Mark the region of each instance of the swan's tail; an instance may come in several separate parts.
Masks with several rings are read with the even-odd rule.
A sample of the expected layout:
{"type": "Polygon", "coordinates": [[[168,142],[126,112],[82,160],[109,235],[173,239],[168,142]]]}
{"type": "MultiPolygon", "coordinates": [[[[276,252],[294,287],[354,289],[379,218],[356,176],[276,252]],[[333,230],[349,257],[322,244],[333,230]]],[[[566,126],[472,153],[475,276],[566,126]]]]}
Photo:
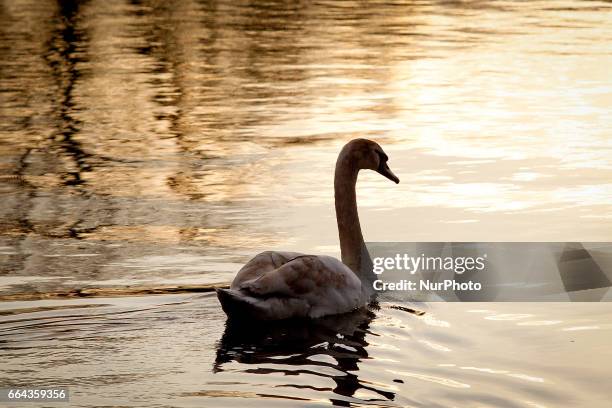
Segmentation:
{"type": "Polygon", "coordinates": [[[217,296],[221,304],[223,311],[229,316],[236,318],[242,318],[246,319],[255,317],[256,318],[262,318],[259,316],[256,299],[245,295],[239,292],[229,289],[225,289],[217,288],[216,290],[217,296]]]}
{"type": "Polygon", "coordinates": [[[263,298],[256,297],[244,292],[230,289],[223,289],[217,288],[216,292],[224,312],[232,319],[249,321],[256,320],[279,320],[294,317],[307,316],[309,308],[308,304],[305,300],[271,296],[263,298]]]}

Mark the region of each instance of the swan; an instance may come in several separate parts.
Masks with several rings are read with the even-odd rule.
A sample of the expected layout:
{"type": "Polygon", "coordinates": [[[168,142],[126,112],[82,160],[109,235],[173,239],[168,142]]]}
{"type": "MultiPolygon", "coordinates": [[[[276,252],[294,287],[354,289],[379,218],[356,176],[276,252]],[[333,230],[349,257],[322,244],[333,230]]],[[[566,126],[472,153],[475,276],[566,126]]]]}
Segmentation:
{"type": "Polygon", "coordinates": [[[363,169],[373,170],[396,183],[400,181],[387,165],[388,157],[376,142],[362,138],[349,141],[340,152],[335,166],[334,185],[335,207],[340,243],[342,261],[329,256],[308,255],[292,252],[265,251],[257,255],[241,268],[228,289],[216,289],[217,296],[225,313],[231,318],[266,320],[278,320],[298,317],[315,318],[348,312],[366,305],[373,293],[371,282],[372,274],[371,261],[363,240],[357,209],[355,187],[359,171],[363,169]]]}

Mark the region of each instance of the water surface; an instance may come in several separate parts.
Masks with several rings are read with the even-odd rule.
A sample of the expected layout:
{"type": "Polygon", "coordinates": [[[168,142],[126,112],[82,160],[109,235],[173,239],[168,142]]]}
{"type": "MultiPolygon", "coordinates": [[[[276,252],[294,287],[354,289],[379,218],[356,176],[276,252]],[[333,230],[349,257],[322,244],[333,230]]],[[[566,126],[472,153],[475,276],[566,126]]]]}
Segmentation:
{"type": "Polygon", "coordinates": [[[107,284],[227,281],[245,259],[267,248],[338,255],[332,184],[334,160],[343,143],[355,137],[371,137],[383,144],[402,183],[395,186],[374,173],[361,175],[358,197],[366,241],[609,241],[612,228],[611,83],[608,67],[612,65],[610,3],[593,1],[493,2],[399,2],[395,3],[311,2],[85,1],[4,1],[0,13],[1,68],[0,183],[0,257],[2,290],[24,292],[107,284]]]}
{"type": "MultiPolygon", "coordinates": [[[[611,82],[612,5],[603,1],[435,1],[393,2],[138,1],[13,0],[0,2],[0,293],[31,294],[80,288],[129,285],[204,284],[227,282],[247,259],[262,250],[278,249],[339,255],[333,208],[332,172],[338,150],[349,139],[366,136],[381,142],[402,182],[396,186],[372,172],[360,176],[357,199],[367,241],[610,241],[612,228],[611,82]]],[[[421,305],[428,313],[419,317],[387,305],[347,321],[302,329],[286,327],[236,335],[212,296],[52,301],[3,303],[0,344],[2,384],[71,384],[76,406],[119,405],[236,405],[235,396],[252,405],[264,397],[268,405],[365,404],[400,406],[604,406],[609,364],[610,321],[607,305],[421,305]],[[286,344],[283,333],[303,337],[286,344]],[[273,347],[261,340],[270,333],[273,347]]]]}
{"type": "Polygon", "coordinates": [[[464,406],[495,407],[604,407],[609,405],[609,377],[612,353],[609,343],[612,322],[607,304],[536,303],[512,304],[471,303],[412,305],[427,313],[419,316],[406,310],[407,305],[383,304],[370,310],[309,323],[299,322],[250,328],[227,323],[214,294],[199,296],[171,296],[89,300],[4,303],[0,312],[0,341],[3,362],[0,368],[0,383],[8,385],[69,385],[71,392],[71,406],[220,406],[309,406],[445,407],[464,406]]]}

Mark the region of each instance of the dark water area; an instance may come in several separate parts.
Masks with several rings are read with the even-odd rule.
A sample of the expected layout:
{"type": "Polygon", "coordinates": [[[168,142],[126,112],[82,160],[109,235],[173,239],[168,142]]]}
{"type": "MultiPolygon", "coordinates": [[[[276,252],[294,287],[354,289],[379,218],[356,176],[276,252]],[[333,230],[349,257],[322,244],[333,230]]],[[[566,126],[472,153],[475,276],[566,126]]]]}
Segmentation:
{"type": "MultiPolygon", "coordinates": [[[[394,187],[374,174],[360,174],[357,195],[365,241],[610,241],[612,228],[612,126],[610,119],[612,100],[612,3],[605,1],[315,1],[98,1],[0,0],[0,295],[37,295],[87,288],[226,284],[252,255],[269,249],[339,256],[333,200],[333,167],[341,145],[356,137],[374,138],[383,146],[401,183],[394,187]]],[[[65,385],[71,388],[73,406],[261,406],[371,406],[608,407],[612,322],[607,304],[422,304],[410,306],[426,313],[420,316],[388,302],[351,315],[307,323],[246,328],[227,321],[213,294],[0,302],[0,385],[65,385]]]]}

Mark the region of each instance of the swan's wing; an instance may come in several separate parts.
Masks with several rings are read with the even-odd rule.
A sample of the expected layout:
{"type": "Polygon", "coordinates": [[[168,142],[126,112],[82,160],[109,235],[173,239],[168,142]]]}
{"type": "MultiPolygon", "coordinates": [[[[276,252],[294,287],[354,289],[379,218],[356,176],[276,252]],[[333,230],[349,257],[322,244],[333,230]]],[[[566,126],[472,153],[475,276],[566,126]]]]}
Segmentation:
{"type": "Polygon", "coordinates": [[[218,290],[218,296],[227,315],[252,317],[264,319],[279,319],[302,316],[317,317],[331,314],[344,313],[364,305],[366,300],[359,278],[345,265],[337,259],[326,256],[318,256],[281,252],[265,252],[256,256],[239,271],[229,290],[218,290]]]}
{"type": "Polygon", "coordinates": [[[239,285],[239,290],[245,291],[252,296],[261,297],[283,297],[303,299],[313,306],[331,303],[357,302],[361,292],[361,282],[353,272],[345,265],[331,257],[308,255],[301,255],[289,260],[276,269],[270,270],[262,274],[255,279],[244,281],[239,285]]]}
{"type": "Polygon", "coordinates": [[[303,254],[291,252],[286,252],[266,251],[257,255],[253,258],[240,269],[233,281],[231,285],[231,289],[238,289],[245,283],[253,280],[282,266],[290,260],[303,255],[303,254]]]}

